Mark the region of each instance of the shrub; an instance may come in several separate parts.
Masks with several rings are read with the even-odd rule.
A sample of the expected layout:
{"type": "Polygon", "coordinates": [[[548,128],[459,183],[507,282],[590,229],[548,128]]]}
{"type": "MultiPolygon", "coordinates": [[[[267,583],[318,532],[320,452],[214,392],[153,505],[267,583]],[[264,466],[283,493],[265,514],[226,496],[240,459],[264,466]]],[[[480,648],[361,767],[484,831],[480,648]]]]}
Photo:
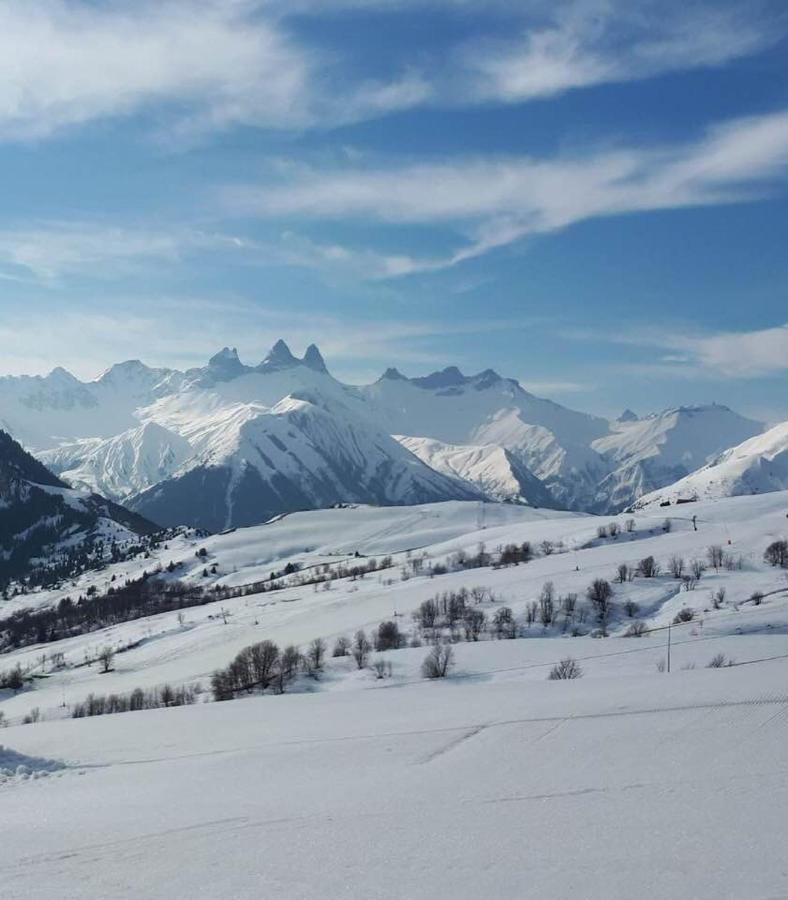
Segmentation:
{"type": "Polygon", "coordinates": [[[573,658],[567,657],[554,666],[551,670],[548,676],[548,680],[570,680],[582,677],[582,669],[573,658]]]}
{"type": "Polygon", "coordinates": [[[784,567],[788,566],[788,541],[782,539],[772,542],[766,549],[764,553],[764,560],[773,566],[777,566],[784,567]]]}
{"type": "Polygon", "coordinates": [[[637,570],[638,574],[646,578],[657,577],[660,572],[660,566],[655,560],[653,556],[649,556],[640,560],[637,570]]]}
{"type": "Polygon", "coordinates": [[[734,660],[727,658],[724,653],[717,653],[710,661],[707,665],[707,668],[716,668],[729,667],[734,665],[734,660]]]}
{"type": "Polygon", "coordinates": [[[763,593],[759,591],[755,591],[750,597],[749,599],[754,605],[759,606],[762,602],[764,597],[763,593]]]}
{"type": "Polygon", "coordinates": [[[649,629],[644,621],[638,620],[630,624],[624,633],[623,637],[640,637],[647,633],[649,629]]]}
{"type": "Polygon", "coordinates": [[[391,649],[397,649],[401,646],[402,638],[397,622],[393,621],[385,621],[379,626],[375,642],[375,649],[378,651],[385,651],[391,649]]]}
{"type": "Polygon", "coordinates": [[[693,609],[684,606],[676,615],[673,620],[673,624],[678,624],[688,622],[694,620],[695,613],[693,609]]]}
{"type": "Polygon", "coordinates": [[[454,653],[451,644],[437,644],[430,649],[422,664],[422,676],[429,679],[445,678],[454,662],[454,653]]]}

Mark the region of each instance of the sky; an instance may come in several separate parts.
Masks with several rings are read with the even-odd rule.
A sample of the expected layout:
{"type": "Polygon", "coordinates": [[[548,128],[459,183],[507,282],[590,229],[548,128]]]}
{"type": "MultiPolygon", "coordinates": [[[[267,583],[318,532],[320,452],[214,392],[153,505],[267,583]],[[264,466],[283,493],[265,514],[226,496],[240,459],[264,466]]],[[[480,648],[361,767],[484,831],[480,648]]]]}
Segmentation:
{"type": "Polygon", "coordinates": [[[336,377],[354,383],[372,382],[389,365],[416,376],[454,363],[469,374],[489,367],[562,404],[611,416],[628,406],[640,414],[679,404],[719,402],[768,422],[788,419],[788,12],[785,2],[708,0],[176,0],[3,0],[0,9],[0,374],[42,374],[59,365],[87,379],[125,358],[178,367],[198,366],[223,345],[236,346],[244,362],[257,363],[280,336],[297,352],[316,341],[336,377]]]}

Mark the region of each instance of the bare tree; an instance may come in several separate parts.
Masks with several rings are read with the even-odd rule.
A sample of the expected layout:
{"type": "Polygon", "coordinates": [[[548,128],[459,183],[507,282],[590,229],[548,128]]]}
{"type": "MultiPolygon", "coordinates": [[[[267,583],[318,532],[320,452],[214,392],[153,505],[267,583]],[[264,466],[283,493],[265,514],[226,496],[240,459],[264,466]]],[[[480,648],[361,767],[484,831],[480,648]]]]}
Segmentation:
{"type": "Polygon", "coordinates": [[[716,570],[722,567],[724,562],[724,553],[723,548],[719,545],[712,545],[707,548],[707,558],[711,566],[716,570]]]}
{"type": "Polygon", "coordinates": [[[616,572],[615,581],[622,584],[630,580],[631,574],[630,568],[627,564],[623,563],[618,565],[616,572]]]}
{"type": "Polygon", "coordinates": [[[359,629],[354,636],[351,653],[356,663],[358,669],[362,669],[366,666],[372,646],[364,630],[359,629]]]}
{"type": "Polygon", "coordinates": [[[470,607],[465,610],[463,617],[463,627],[466,641],[478,641],[487,621],[485,613],[479,609],[474,607],[470,607]]]}
{"type": "Polygon", "coordinates": [[[648,578],[657,577],[660,572],[660,567],[652,555],[640,560],[637,571],[643,577],[648,578]]]}
{"type": "Polygon", "coordinates": [[[434,679],[446,677],[454,662],[454,654],[452,645],[445,643],[434,645],[425,658],[422,664],[422,674],[424,678],[434,679]]]}
{"type": "Polygon", "coordinates": [[[609,582],[604,579],[595,579],[588,588],[586,592],[588,599],[593,605],[597,613],[599,619],[604,622],[607,618],[609,612],[611,599],[613,595],[613,589],[609,582]]]}
{"type": "Polygon", "coordinates": [[[788,567],[788,541],[782,539],[773,542],[767,547],[764,553],[764,560],[773,566],[788,567]]]}
{"type": "Polygon", "coordinates": [[[107,673],[111,671],[115,654],[115,650],[111,646],[106,646],[98,653],[98,659],[101,665],[101,673],[107,673]]]}
{"type": "Polygon", "coordinates": [[[698,559],[692,559],[690,562],[690,571],[692,576],[696,582],[700,580],[706,570],[706,567],[702,560],[698,559]]]}
{"type": "Polygon", "coordinates": [[[679,555],[674,555],[670,557],[668,564],[670,573],[673,578],[680,579],[683,577],[685,565],[684,559],[679,555]]]}
{"type": "Polygon", "coordinates": [[[513,613],[510,607],[506,606],[501,606],[495,612],[493,618],[493,625],[496,636],[500,639],[505,637],[512,638],[516,636],[516,625],[513,613]]]}
{"type": "Polygon", "coordinates": [[[576,679],[582,677],[582,669],[573,658],[567,657],[554,666],[551,670],[548,676],[548,680],[567,680],[576,679]]]}
{"type": "Polygon", "coordinates": [[[349,655],[351,643],[349,639],[345,636],[339,636],[336,640],[332,652],[332,657],[341,657],[349,655]]]}
{"type": "Polygon", "coordinates": [[[315,638],[308,647],[306,657],[310,673],[315,673],[321,670],[326,651],[326,642],[321,638],[315,638]]]}

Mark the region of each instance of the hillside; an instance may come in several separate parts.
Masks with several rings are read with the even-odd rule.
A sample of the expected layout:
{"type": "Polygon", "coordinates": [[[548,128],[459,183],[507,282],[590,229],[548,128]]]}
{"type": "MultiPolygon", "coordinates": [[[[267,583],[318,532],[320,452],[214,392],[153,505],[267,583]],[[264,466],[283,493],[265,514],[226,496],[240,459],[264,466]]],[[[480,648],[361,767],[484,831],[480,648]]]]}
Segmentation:
{"type": "Polygon", "coordinates": [[[782,423],[767,431],[757,435],[722,453],[713,461],[663,489],[649,493],[639,499],[636,505],[640,509],[669,503],[766,493],[788,489],[788,423],[782,423]]]}
{"type": "Polygon", "coordinates": [[[45,584],[64,579],[118,552],[118,547],[157,530],[153,523],[98,495],[69,488],[4,432],[0,432],[0,586],[6,594],[10,582],[20,581],[28,585],[45,584]]]}
{"type": "Polygon", "coordinates": [[[614,424],[612,433],[594,442],[592,446],[609,462],[614,469],[598,486],[597,504],[601,511],[609,507],[620,509],[627,507],[643,495],[679,480],[734,444],[758,434],[764,429],[762,424],[741,416],[724,406],[713,405],[700,407],[681,407],[639,419],[627,418],[614,424]]]}
{"type": "MultiPolygon", "coordinates": [[[[512,896],[657,897],[779,896],[784,887],[785,781],[781,769],[785,746],[788,607],[785,570],[763,562],[763,547],[784,529],[788,492],[696,503],[700,531],[679,513],[665,526],[665,510],[611,519],[506,504],[450,503],[390,508],[356,506],[288,515],[259,526],[208,537],[186,532],[56,590],[42,591],[0,605],[0,629],[22,602],[59,610],[65,593],[98,593],[163,565],[153,581],[228,589],[220,598],[3,653],[0,670],[18,666],[30,682],[18,692],[0,691],[6,723],[0,755],[0,801],[10,821],[0,872],[9,899],[69,895],[75,882],[84,900],[126,897],[129,883],[138,895],[154,898],[176,895],[258,897],[262,884],[286,897],[341,896],[363,862],[364,894],[377,897],[512,896]],[[244,689],[235,701],[211,702],[211,676],[243,648],[265,640],[306,650],[315,637],[326,639],[327,656],[316,670],[301,663],[282,689],[244,689]],[[432,598],[454,602],[463,595],[473,616],[483,613],[487,623],[475,639],[460,625],[454,627],[454,663],[444,681],[425,679],[421,666],[431,649],[430,634],[411,614],[432,598]],[[384,620],[396,622],[404,643],[372,653],[361,668],[350,655],[330,656],[335,639],[363,630],[373,638],[384,620]],[[187,706],[70,718],[78,710],[131,696],[138,689],[142,697],[188,696],[187,706]],[[604,629],[584,591],[597,578],[611,579],[613,594],[604,629]],[[671,573],[672,558],[707,561],[698,583],[690,584],[671,573]],[[573,681],[548,681],[552,667],[571,656],[583,676],[573,681]],[[531,560],[496,564],[506,546],[531,544],[531,560]],[[521,850],[545,842],[557,852],[535,853],[524,871],[521,850]],[[512,610],[515,631],[498,632],[495,623],[504,609],[512,610]],[[633,570],[650,555],[662,569],[647,577],[633,570]],[[716,570],[707,560],[708,547],[721,546],[725,558],[716,570]],[[631,843],[647,809],[650,839],[631,843]],[[553,586],[550,620],[542,620],[547,583],[553,586]],[[704,866],[688,833],[704,835],[704,866]],[[107,672],[98,660],[103,647],[116,650],[107,672]],[[621,563],[633,568],[631,580],[612,580],[621,563]],[[299,865],[307,843],[313,856],[309,867],[299,865]],[[641,637],[625,636],[640,622],[641,637]]],[[[451,628],[435,626],[448,641],[451,628]]]]}

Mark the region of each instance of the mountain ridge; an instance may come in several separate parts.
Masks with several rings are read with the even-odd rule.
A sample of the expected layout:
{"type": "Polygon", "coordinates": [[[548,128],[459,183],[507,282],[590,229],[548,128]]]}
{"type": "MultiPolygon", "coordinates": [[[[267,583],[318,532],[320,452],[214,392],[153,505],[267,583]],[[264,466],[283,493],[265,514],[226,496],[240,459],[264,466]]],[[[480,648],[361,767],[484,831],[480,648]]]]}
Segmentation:
{"type": "Polygon", "coordinates": [[[762,431],[763,426],[721,406],[679,407],[639,418],[628,411],[614,422],[537,397],[490,367],[470,376],[451,365],[423,376],[408,377],[392,366],[370,385],[347,385],[333,378],[318,347],[311,343],[300,358],[280,339],[256,365],[245,365],[235,348],[224,346],[203,366],[185,370],[149,367],[135,359],[116,364],[92,382],[82,382],[60,368],[45,376],[0,378],[0,419],[61,478],[80,487],[104,493],[165,524],[190,524],[214,530],[259,521],[270,515],[342,502],[395,504],[480,497],[593,512],[617,512],[643,495],[677,481],[731,446],[762,431]],[[200,514],[200,495],[211,512],[200,514]]]}

